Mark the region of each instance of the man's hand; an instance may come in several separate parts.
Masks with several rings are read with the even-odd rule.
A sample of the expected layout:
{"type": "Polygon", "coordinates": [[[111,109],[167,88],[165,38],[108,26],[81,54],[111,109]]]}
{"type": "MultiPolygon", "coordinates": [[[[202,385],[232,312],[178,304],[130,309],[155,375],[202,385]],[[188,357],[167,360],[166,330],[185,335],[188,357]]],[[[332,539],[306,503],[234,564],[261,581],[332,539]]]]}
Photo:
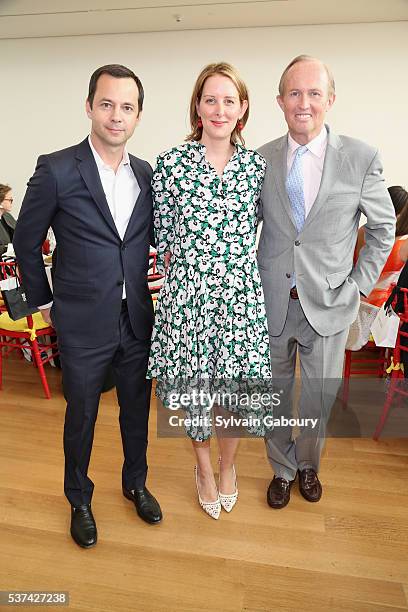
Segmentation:
{"type": "Polygon", "coordinates": [[[50,315],[51,308],[47,308],[45,309],[40,309],[40,314],[41,312],[42,317],[47,324],[51,324],[52,326],[52,323],[50,315]]]}
{"type": "Polygon", "coordinates": [[[170,261],[172,256],[172,254],[169,250],[164,256],[164,259],[165,273],[167,273],[169,265],[170,265],[170,261]]]}

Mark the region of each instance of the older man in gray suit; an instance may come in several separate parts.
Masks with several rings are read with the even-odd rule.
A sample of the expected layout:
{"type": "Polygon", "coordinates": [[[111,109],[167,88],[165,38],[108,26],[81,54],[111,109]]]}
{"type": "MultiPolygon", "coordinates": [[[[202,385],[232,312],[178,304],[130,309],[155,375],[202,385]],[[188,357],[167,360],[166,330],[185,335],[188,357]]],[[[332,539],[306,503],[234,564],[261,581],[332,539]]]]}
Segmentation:
{"type": "Polygon", "coordinates": [[[384,183],[381,163],[376,149],[356,139],[334,135],[324,123],[326,113],[335,101],[334,80],[327,66],[310,56],[298,56],[286,68],[281,78],[277,99],[289,128],[288,134],[258,149],[267,161],[260,213],[263,223],[258,252],[258,262],[264,290],[268,320],[273,374],[283,392],[277,416],[292,415],[292,397],[297,352],[300,360],[301,390],[298,412],[300,418],[317,417],[320,424],[315,430],[305,427],[295,440],[291,427],[278,427],[266,440],[267,453],[275,475],[268,488],[267,501],[272,508],[282,508],[289,503],[291,486],[299,472],[299,489],[307,501],[316,502],[321,498],[322,488],[318,476],[320,456],[324,440],[325,425],[334,397],[330,392],[330,381],[340,381],[348,329],[358,313],[360,296],[369,294],[379,275],[393,244],[395,229],[395,213],[384,183]],[[353,267],[353,256],[361,212],[368,218],[365,228],[366,244],[353,267]]]}

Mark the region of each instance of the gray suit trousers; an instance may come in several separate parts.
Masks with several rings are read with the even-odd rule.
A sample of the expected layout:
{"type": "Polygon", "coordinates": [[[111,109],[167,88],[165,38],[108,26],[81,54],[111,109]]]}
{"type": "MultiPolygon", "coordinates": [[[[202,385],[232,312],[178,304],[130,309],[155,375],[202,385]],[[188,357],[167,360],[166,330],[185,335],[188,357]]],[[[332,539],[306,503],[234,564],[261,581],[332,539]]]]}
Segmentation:
{"type": "Polygon", "coordinates": [[[299,300],[290,299],[286,321],[281,336],[270,336],[272,370],[275,391],[282,391],[280,407],[274,408],[274,418],[280,417],[291,418],[318,418],[317,426],[313,429],[309,426],[296,431],[291,425],[276,427],[265,439],[267,455],[276,476],[290,480],[294,479],[298,470],[310,467],[318,472],[321,452],[324,444],[326,424],[341,381],[345,347],[348,334],[348,328],[333,335],[324,337],[318,334],[311,326],[305,316],[299,300]],[[293,400],[297,352],[299,356],[301,375],[301,385],[298,409],[294,410],[293,400]]]}

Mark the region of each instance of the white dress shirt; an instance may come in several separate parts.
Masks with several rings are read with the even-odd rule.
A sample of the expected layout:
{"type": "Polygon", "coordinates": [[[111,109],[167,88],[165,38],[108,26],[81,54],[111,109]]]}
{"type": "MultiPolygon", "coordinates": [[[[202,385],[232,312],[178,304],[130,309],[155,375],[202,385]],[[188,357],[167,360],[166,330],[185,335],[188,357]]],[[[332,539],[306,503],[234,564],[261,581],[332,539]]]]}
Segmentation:
{"type": "Polygon", "coordinates": [[[140,192],[140,188],[136,178],[131,167],[128,152],[124,150],[123,157],[116,172],[107,164],[105,163],[97,152],[92,143],[89,136],[88,141],[95,160],[102,185],[111,214],[121,239],[124,237],[135,203],[140,192]]]}
{"type": "MultiPolygon", "coordinates": [[[[94,147],[89,136],[88,141],[95,160],[102,185],[110,211],[119,235],[123,241],[123,239],[138,196],[140,192],[140,187],[131,167],[128,152],[124,150],[123,157],[116,172],[108,165],[104,162],[94,147]]],[[[126,299],[126,287],[124,281],[122,299],[126,299]]],[[[52,303],[40,306],[39,309],[45,309],[51,307],[52,303]]]]}
{"type": "MultiPolygon", "coordinates": [[[[300,159],[302,164],[304,183],[305,213],[305,218],[307,217],[312,207],[318,193],[320,186],[323,169],[325,155],[327,144],[327,131],[324,125],[319,135],[309,142],[306,146],[308,150],[300,159]]],[[[288,133],[287,172],[289,172],[293,162],[296,150],[300,145],[288,133]]]]}
{"type": "MultiPolygon", "coordinates": [[[[111,214],[120,237],[123,240],[133,209],[140,191],[139,185],[131,167],[128,152],[124,150],[122,160],[119,165],[116,172],[108,165],[104,162],[94,147],[89,136],[88,141],[95,160],[102,185],[111,214]]],[[[126,299],[126,288],[125,281],[123,287],[122,299],[126,299]]]]}

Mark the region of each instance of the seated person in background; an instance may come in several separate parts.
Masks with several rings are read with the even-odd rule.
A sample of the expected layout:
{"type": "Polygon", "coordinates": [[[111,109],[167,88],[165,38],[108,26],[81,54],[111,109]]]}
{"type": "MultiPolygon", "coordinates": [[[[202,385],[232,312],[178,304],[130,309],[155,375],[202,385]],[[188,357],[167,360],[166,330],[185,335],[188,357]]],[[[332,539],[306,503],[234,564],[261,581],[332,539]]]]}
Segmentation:
{"type": "MultiPolygon", "coordinates": [[[[379,307],[386,301],[392,291],[392,287],[397,281],[400,272],[404,266],[404,262],[401,257],[400,251],[403,245],[407,244],[408,234],[408,193],[402,186],[391,186],[388,190],[392,200],[397,218],[395,243],[378,280],[374,288],[364,301],[379,307]]],[[[360,251],[365,244],[365,236],[364,225],[359,230],[355,256],[357,260],[360,251]]]]}
{"type": "Polygon", "coordinates": [[[12,208],[13,200],[13,194],[10,186],[2,184],[0,184],[0,256],[7,251],[8,244],[12,242],[16,221],[10,212],[12,208]]]}
{"type": "MultiPolygon", "coordinates": [[[[396,294],[397,296],[397,301],[395,307],[395,312],[404,312],[404,293],[398,290],[402,288],[408,289],[408,240],[406,240],[401,247],[400,252],[400,257],[405,264],[398,279],[397,284],[394,288],[387,302],[387,303],[391,304],[396,294]]],[[[408,351],[401,351],[401,361],[404,366],[404,374],[405,378],[408,378],[408,351]]],[[[401,327],[401,331],[408,332],[408,323],[403,323],[401,327]]],[[[401,340],[401,344],[408,347],[408,339],[402,336],[401,340]]]]}

